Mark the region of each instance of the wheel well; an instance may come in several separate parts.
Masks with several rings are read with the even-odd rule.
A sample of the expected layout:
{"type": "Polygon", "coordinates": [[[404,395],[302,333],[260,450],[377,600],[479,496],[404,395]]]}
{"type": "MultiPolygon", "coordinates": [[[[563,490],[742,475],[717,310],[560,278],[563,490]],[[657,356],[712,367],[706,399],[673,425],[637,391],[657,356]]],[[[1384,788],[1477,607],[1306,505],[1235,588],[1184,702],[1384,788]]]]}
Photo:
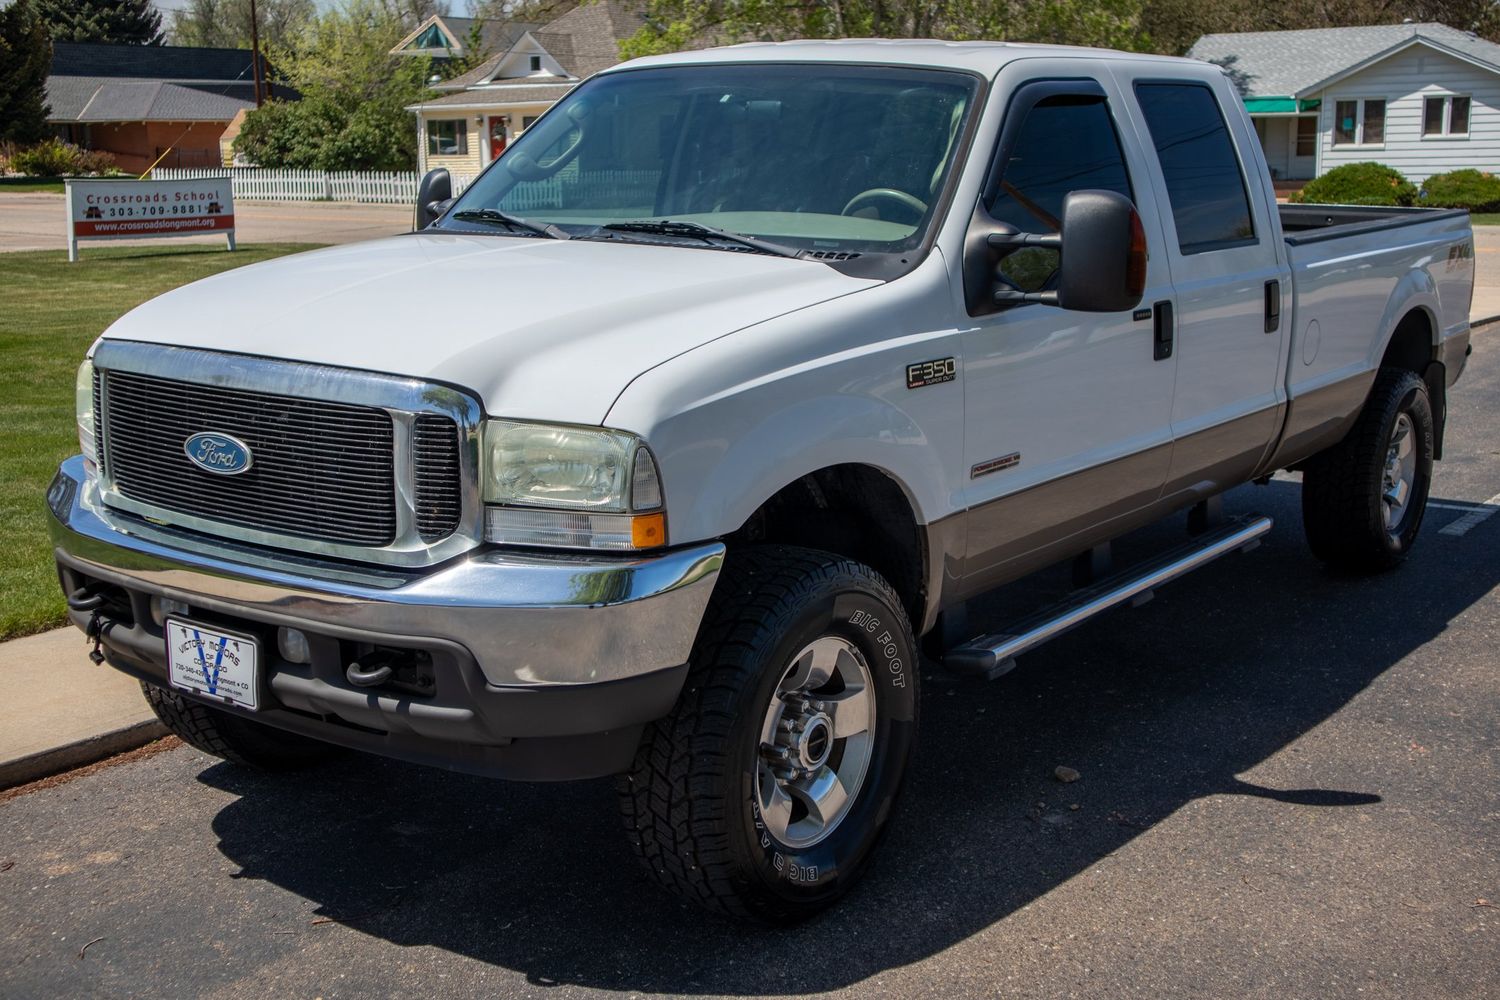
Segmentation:
{"type": "Polygon", "coordinates": [[[899,594],[915,630],[921,630],[926,602],[926,536],[904,491],[891,476],[870,466],[842,464],[813,472],[787,485],[762,504],[728,540],[732,549],[735,544],[781,543],[828,551],[866,564],[881,574],[899,594]]]}
{"type": "Polygon", "coordinates": [[[1433,359],[1434,353],[1432,324],[1426,313],[1420,309],[1413,309],[1404,316],[1398,324],[1388,344],[1381,362],[1381,367],[1401,368],[1423,374],[1433,359]]]}

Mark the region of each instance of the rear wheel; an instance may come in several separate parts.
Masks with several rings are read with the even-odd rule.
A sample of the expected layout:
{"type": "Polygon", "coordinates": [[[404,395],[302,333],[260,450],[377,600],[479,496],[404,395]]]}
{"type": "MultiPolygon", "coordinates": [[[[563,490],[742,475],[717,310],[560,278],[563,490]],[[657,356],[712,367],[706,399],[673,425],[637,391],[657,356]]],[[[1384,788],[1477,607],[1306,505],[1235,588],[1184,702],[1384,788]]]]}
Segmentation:
{"type": "Polygon", "coordinates": [[[275,771],[293,770],[319,763],[341,753],[340,748],[233,715],[186,699],[169,690],[143,683],[143,693],[160,721],[175,735],[198,750],[234,763],[275,771]]]}
{"type": "Polygon", "coordinates": [[[620,801],[627,833],[638,855],[661,882],[683,896],[722,913],[770,922],[791,922],[811,916],[841,896],[862,874],[893,807],[916,735],[917,675],[915,641],[901,603],[888,584],[869,567],[834,555],[800,548],[768,547],[732,552],[711,602],[681,699],[669,717],[648,727],[632,770],[619,781],[620,801]]]}
{"type": "Polygon", "coordinates": [[[1418,375],[1408,370],[1382,369],[1355,426],[1340,443],[1312,458],[1304,468],[1303,517],[1306,536],[1315,555],[1333,566],[1368,573],[1393,568],[1405,559],[1415,540],[1423,519],[1431,479],[1434,426],[1427,386],[1418,375]]]}

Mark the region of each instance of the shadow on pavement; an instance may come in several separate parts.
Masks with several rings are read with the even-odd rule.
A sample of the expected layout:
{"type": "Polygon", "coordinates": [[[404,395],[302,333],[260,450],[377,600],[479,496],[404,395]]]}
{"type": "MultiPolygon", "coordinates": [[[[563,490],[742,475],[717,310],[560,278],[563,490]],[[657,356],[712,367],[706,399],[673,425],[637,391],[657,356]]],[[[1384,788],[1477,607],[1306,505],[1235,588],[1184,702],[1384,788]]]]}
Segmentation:
{"type": "MultiPolygon", "coordinates": [[[[995,683],[926,681],[921,742],[900,811],[868,878],[837,909],[804,926],[767,931],[729,925],[676,902],[641,876],[616,827],[608,782],[542,787],[496,783],[357,756],[301,777],[276,779],[216,764],[200,780],[239,796],[213,821],[223,854],[242,867],[241,877],[264,879],[315,902],[325,917],[402,946],[430,945],[521,972],[532,982],[683,994],[782,995],[834,990],[947,949],[1064,883],[1192,801],[1215,795],[1255,795],[1287,809],[1366,806],[1381,801],[1381,774],[1372,770],[1361,788],[1267,788],[1239,778],[1325,720],[1500,583],[1495,524],[1476,529],[1460,547],[1436,532],[1452,515],[1433,510],[1416,553],[1404,570],[1371,579],[1336,578],[1311,559],[1301,538],[1297,486],[1279,482],[1230,494],[1230,510],[1261,510],[1279,521],[1262,549],[1226,559],[1164,589],[1150,605],[1084,627],[1024,658],[1019,669],[995,683]],[[1064,786],[1051,776],[1058,763],[1079,769],[1083,780],[1064,786]]],[[[1132,541],[1144,548],[1176,540],[1182,528],[1178,519],[1132,541]]],[[[977,625],[993,624],[992,609],[975,609],[977,625]]]]}

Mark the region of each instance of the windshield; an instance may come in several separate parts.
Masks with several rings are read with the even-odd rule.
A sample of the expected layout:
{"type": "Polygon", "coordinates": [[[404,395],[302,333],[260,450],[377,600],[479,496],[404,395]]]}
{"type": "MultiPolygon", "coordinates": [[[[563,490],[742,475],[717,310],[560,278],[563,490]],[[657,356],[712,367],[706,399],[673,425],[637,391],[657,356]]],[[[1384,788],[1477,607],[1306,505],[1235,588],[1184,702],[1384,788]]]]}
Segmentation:
{"type": "Polygon", "coordinates": [[[569,234],[661,240],[631,228],[601,230],[627,222],[671,220],[759,237],[799,250],[901,252],[919,245],[948,176],[977,84],[968,74],[883,67],[763,64],[672,67],[604,74],[579,87],[530,128],[463,194],[440,224],[443,229],[517,234],[466,213],[501,212],[534,224],[553,224],[569,234]]]}

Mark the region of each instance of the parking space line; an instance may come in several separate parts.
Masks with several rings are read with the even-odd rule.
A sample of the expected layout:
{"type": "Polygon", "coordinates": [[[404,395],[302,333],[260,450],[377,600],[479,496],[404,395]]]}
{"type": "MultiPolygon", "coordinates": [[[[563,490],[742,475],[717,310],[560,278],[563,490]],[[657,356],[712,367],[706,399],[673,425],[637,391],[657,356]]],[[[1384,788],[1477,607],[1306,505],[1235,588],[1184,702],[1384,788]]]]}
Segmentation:
{"type": "Polygon", "coordinates": [[[1466,514],[1439,530],[1439,534],[1454,537],[1461,537],[1473,528],[1491,517],[1500,510],[1500,494],[1497,494],[1476,507],[1471,507],[1466,514]]]}

